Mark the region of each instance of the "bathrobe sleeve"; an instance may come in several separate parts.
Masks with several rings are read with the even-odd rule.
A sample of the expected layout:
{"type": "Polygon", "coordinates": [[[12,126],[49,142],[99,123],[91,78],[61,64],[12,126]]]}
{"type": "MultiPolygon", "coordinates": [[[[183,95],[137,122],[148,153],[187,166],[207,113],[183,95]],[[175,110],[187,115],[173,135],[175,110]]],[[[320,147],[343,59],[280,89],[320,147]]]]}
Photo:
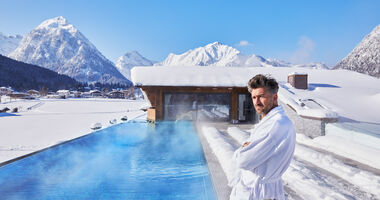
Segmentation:
{"type": "Polygon", "coordinates": [[[241,147],[235,151],[233,159],[238,167],[247,170],[251,170],[259,166],[263,163],[275,153],[277,147],[281,142],[284,137],[287,133],[288,128],[286,127],[286,123],[280,126],[280,122],[275,120],[271,120],[266,122],[265,128],[255,131],[256,136],[252,137],[252,141],[249,145],[245,147],[241,147]]]}

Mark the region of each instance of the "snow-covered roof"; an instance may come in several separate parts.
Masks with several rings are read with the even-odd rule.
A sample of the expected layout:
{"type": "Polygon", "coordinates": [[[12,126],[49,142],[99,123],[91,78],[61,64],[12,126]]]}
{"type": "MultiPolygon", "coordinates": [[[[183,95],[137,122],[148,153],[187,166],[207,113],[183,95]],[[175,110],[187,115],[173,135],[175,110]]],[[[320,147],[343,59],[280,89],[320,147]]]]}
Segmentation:
{"type": "Polygon", "coordinates": [[[131,75],[132,81],[134,85],[153,86],[208,86],[219,87],[223,86],[234,87],[245,87],[247,84],[249,79],[257,73],[253,70],[248,68],[234,67],[203,67],[198,66],[186,67],[178,67],[157,66],[153,67],[134,67],[131,71],[131,75]]]}
{"type": "Polygon", "coordinates": [[[289,75],[309,75],[306,73],[294,72],[290,72],[292,73],[289,73],[289,75]]]}
{"type": "Polygon", "coordinates": [[[96,90],[90,90],[89,93],[100,93],[101,91],[94,89],[96,90]]]}
{"type": "Polygon", "coordinates": [[[299,115],[319,117],[334,117],[334,112],[342,117],[354,120],[375,123],[380,123],[380,83],[380,79],[348,70],[335,70],[315,69],[288,67],[215,67],[196,66],[190,67],[156,66],[144,67],[134,67],[131,71],[132,82],[137,86],[185,86],[208,87],[246,87],[249,79],[258,74],[269,74],[279,82],[281,86],[280,92],[286,95],[280,95],[280,100],[285,101],[289,99],[298,105],[303,99],[312,99],[322,106],[319,112],[313,108],[306,112],[305,107],[300,106],[299,115]],[[296,71],[298,73],[303,73],[308,74],[308,85],[309,89],[305,90],[300,89],[296,89],[287,84],[287,78],[289,74],[296,71]],[[327,110],[333,112],[324,112],[327,110]]]}
{"type": "Polygon", "coordinates": [[[5,90],[8,91],[15,91],[9,87],[0,87],[0,90],[4,90],[5,92],[5,90]]]}
{"type": "Polygon", "coordinates": [[[57,93],[69,93],[71,91],[67,90],[58,90],[57,93]]]}

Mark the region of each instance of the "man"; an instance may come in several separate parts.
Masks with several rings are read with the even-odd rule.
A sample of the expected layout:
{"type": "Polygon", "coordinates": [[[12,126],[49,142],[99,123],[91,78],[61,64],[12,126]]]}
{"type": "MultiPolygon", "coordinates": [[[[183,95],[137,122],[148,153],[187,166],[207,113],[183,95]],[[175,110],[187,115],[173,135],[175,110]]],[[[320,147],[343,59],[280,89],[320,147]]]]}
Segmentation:
{"type": "Polygon", "coordinates": [[[295,131],[292,123],[285,114],[283,108],[279,106],[277,101],[278,97],[277,93],[279,88],[275,79],[259,74],[252,78],[248,84],[248,89],[251,94],[252,100],[256,111],[260,116],[261,120],[254,128],[248,141],[235,151],[233,158],[233,162],[235,163],[237,170],[235,177],[228,183],[233,188],[230,197],[231,200],[240,199],[255,200],[272,199],[281,200],[286,199],[281,178],[282,174],[286,171],[293,157],[295,145],[295,131]]]}

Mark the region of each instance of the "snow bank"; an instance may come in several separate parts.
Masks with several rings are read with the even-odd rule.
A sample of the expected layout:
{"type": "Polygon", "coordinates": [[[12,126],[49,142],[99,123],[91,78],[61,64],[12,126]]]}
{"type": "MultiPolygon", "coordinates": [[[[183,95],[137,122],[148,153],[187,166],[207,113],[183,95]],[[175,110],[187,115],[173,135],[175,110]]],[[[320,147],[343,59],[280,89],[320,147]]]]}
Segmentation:
{"type": "Polygon", "coordinates": [[[373,194],[380,198],[380,177],[375,175],[372,173],[361,170],[357,168],[352,167],[343,163],[339,160],[330,155],[323,154],[315,151],[309,148],[299,145],[297,145],[295,151],[295,155],[303,160],[310,162],[325,170],[330,172],[351,183],[357,186],[362,190],[373,194]]]}
{"type": "Polygon", "coordinates": [[[325,179],[319,176],[319,174],[314,171],[310,169],[302,163],[295,160],[293,160],[289,167],[282,177],[285,185],[288,185],[291,189],[295,191],[297,195],[303,199],[312,200],[348,200],[345,196],[334,190],[331,186],[326,183],[325,179]]]}
{"type": "Polygon", "coordinates": [[[246,142],[247,142],[250,136],[250,134],[242,130],[237,127],[228,127],[227,131],[230,136],[234,139],[240,144],[242,145],[246,142]]]}
{"type": "Polygon", "coordinates": [[[326,135],[339,137],[346,140],[371,148],[374,148],[380,151],[380,124],[353,123],[331,123],[326,125],[326,135]]]}
{"type": "Polygon", "coordinates": [[[360,144],[360,141],[352,140],[348,137],[341,136],[331,135],[327,132],[326,136],[311,139],[302,134],[297,134],[297,143],[298,143],[314,147],[328,151],[333,152],[333,153],[359,162],[375,168],[380,169],[380,159],[376,159],[380,154],[380,150],[376,148],[369,147],[365,145],[360,144]]]}

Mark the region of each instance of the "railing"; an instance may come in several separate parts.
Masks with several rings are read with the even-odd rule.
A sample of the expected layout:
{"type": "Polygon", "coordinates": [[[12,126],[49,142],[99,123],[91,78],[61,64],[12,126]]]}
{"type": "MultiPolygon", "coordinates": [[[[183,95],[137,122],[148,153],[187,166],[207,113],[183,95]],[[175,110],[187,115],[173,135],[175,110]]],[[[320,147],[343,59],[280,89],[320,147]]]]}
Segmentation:
{"type": "Polygon", "coordinates": [[[359,122],[341,122],[337,123],[328,123],[326,126],[326,135],[331,135],[345,138],[367,146],[375,148],[380,149],[380,124],[373,123],[359,122]]]}

